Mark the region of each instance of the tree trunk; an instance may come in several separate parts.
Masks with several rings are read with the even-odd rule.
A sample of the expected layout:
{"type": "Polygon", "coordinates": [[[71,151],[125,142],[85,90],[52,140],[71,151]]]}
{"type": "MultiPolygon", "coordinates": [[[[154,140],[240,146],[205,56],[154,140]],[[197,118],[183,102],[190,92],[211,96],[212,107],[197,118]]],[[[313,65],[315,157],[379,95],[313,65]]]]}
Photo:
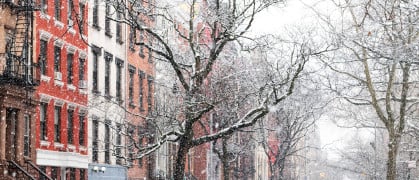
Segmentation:
{"type": "Polygon", "coordinates": [[[174,169],[174,179],[177,180],[183,180],[184,176],[185,168],[185,163],[187,154],[189,150],[189,146],[186,144],[188,144],[187,139],[188,138],[184,137],[179,141],[179,148],[177,154],[176,161],[176,165],[174,169]]]}
{"type": "Polygon", "coordinates": [[[223,172],[224,180],[229,180],[230,175],[229,171],[230,173],[230,168],[228,159],[228,155],[227,142],[228,138],[222,138],[222,145],[223,153],[222,151],[223,155],[222,161],[223,167],[223,172]]]}
{"type": "Polygon", "coordinates": [[[389,146],[387,164],[387,172],[386,179],[389,180],[396,180],[397,176],[397,169],[396,165],[397,155],[399,144],[399,140],[396,136],[395,134],[390,133],[389,136],[390,142],[389,146]]]}

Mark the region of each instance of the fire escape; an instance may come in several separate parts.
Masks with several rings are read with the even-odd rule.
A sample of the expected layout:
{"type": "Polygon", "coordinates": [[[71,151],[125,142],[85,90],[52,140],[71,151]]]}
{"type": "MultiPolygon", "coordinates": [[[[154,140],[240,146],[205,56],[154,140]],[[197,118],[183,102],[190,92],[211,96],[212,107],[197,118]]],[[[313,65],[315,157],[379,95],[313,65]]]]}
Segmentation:
{"type": "Polygon", "coordinates": [[[35,8],[35,6],[32,0],[17,0],[17,4],[13,2],[15,1],[7,0],[2,1],[7,4],[12,9],[12,13],[16,16],[16,22],[15,27],[13,31],[9,32],[8,37],[6,44],[6,61],[4,67],[3,65],[2,73],[0,77],[1,83],[5,83],[17,85],[25,87],[25,89],[32,88],[38,84],[34,75],[36,74],[35,71],[36,66],[32,60],[32,41],[33,41],[32,37],[33,27],[32,28],[33,15],[35,8]]]}
{"type": "MultiPolygon", "coordinates": [[[[32,95],[36,87],[39,83],[39,79],[36,75],[36,65],[33,60],[32,54],[33,50],[33,25],[34,11],[37,9],[33,0],[0,0],[0,6],[10,9],[12,19],[9,21],[14,21],[15,19],[14,29],[7,32],[5,55],[4,59],[0,60],[0,85],[2,88],[17,89],[22,95],[10,94],[10,90],[2,91],[3,96],[20,96],[23,100],[20,111],[27,110],[35,107],[35,103],[32,99],[32,95]]],[[[0,164],[0,169],[4,179],[30,179],[34,180],[39,179],[46,179],[53,180],[47,174],[38,167],[27,157],[21,157],[22,155],[9,154],[6,160],[5,164],[0,164]]],[[[6,135],[6,139],[8,140],[7,136],[17,138],[16,131],[14,129],[10,135],[6,135]]],[[[16,149],[16,142],[12,142],[11,147],[5,147],[16,149]]],[[[14,127],[18,127],[16,122],[12,122],[14,127]]],[[[26,147],[26,139],[25,139],[23,143],[26,147]]],[[[28,147],[29,151],[28,156],[30,156],[30,147],[28,147]]],[[[30,133],[28,137],[23,138],[30,138],[30,133]]]]}

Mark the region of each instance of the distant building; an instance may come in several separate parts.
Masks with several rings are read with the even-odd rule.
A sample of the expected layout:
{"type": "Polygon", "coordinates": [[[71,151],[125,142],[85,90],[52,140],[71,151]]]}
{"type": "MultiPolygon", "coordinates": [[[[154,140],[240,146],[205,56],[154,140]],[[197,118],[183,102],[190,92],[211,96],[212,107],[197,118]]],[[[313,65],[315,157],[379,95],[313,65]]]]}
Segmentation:
{"type": "MultiPolygon", "coordinates": [[[[133,146],[136,142],[140,147],[146,147],[148,143],[154,143],[154,127],[145,119],[151,116],[154,108],[155,76],[154,54],[147,46],[153,46],[153,39],[143,31],[134,26],[127,26],[126,50],[127,54],[126,86],[125,107],[127,111],[126,116],[126,121],[128,136],[126,140],[128,179],[155,179],[158,175],[155,166],[155,155],[153,154],[141,158],[137,158],[137,154],[138,147],[133,146]],[[137,43],[146,43],[147,45],[137,45],[137,43]]],[[[136,1],[132,5],[136,12],[140,12],[136,18],[138,24],[153,28],[155,18],[147,15],[153,11],[152,1],[145,2],[143,1],[136,1]]]]}

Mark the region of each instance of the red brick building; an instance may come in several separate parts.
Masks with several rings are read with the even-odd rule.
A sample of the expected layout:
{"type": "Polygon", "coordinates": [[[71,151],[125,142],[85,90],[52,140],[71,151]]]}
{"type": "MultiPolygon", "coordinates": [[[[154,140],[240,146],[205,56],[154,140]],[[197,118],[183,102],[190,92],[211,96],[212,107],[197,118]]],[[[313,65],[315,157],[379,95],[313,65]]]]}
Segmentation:
{"type": "Polygon", "coordinates": [[[31,40],[32,34],[32,20],[34,9],[33,4],[25,2],[20,3],[19,5],[12,1],[1,1],[0,4],[0,179],[30,179],[41,178],[41,174],[33,163],[35,159],[34,139],[35,131],[35,117],[36,99],[34,99],[33,94],[38,83],[32,53],[31,54],[33,45],[31,40]]]}
{"type": "Polygon", "coordinates": [[[36,164],[51,177],[59,179],[74,177],[76,179],[86,179],[88,163],[87,134],[87,50],[87,1],[81,0],[70,0],[66,1],[54,0],[39,1],[41,9],[35,13],[34,50],[34,56],[39,67],[40,80],[40,84],[36,92],[36,96],[40,101],[38,108],[36,110],[37,114],[36,121],[36,164]]]}
{"type": "MultiPolygon", "coordinates": [[[[152,40],[148,38],[145,32],[134,27],[128,28],[127,52],[128,68],[126,72],[126,101],[127,117],[129,137],[127,139],[127,146],[128,158],[130,158],[128,173],[128,179],[145,179],[143,178],[153,179],[155,172],[155,157],[152,155],[139,159],[135,157],[135,147],[129,146],[133,143],[129,141],[137,141],[141,146],[145,146],[149,142],[153,141],[152,133],[153,133],[152,127],[147,122],[145,118],[151,115],[154,103],[154,85],[155,71],[152,51],[144,45],[135,45],[141,42],[152,46],[152,40]]],[[[148,16],[144,13],[137,17],[143,25],[152,26],[154,23],[154,19],[148,16]]],[[[151,5],[139,0],[135,6],[144,9],[152,9],[151,5]]]]}

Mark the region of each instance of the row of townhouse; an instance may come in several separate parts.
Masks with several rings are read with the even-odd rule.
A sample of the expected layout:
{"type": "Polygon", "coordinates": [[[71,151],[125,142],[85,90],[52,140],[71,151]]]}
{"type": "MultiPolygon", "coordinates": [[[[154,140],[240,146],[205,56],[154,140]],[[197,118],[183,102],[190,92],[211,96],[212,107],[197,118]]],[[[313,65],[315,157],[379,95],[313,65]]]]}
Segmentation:
{"type": "MultiPolygon", "coordinates": [[[[114,9],[109,1],[97,0],[90,1],[82,0],[70,0],[66,1],[56,0],[8,0],[0,2],[0,172],[0,179],[142,179],[151,177],[154,164],[144,159],[138,160],[132,156],[133,149],[128,146],[130,141],[146,142],[153,139],[141,135],[147,127],[144,119],[150,113],[153,106],[154,79],[155,75],[152,54],[144,47],[134,46],[133,37],[143,37],[140,31],[133,31],[124,24],[114,20],[122,18],[122,14],[114,9]]],[[[153,20],[143,17],[144,23],[152,24],[153,20]]]]}

